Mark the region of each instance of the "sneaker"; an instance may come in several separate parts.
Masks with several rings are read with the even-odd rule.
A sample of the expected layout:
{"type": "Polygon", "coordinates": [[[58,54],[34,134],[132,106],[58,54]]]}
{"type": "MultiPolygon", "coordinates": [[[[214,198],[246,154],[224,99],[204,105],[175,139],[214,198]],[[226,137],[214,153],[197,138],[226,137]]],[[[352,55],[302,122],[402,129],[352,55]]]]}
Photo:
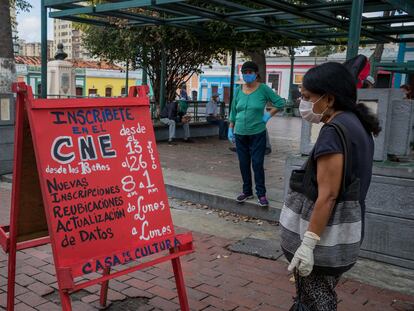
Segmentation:
{"type": "Polygon", "coordinates": [[[236,147],[229,147],[229,150],[233,152],[236,152],[236,147]]]}
{"type": "Polygon", "coordinates": [[[177,145],[173,140],[169,140],[168,143],[168,145],[172,146],[173,145],[177,145]]]}
{"type": "Polygon", "coordinates": [[[266,148],[265,153],[265,155],[269,155],[272,151],[270,148],[266,148]]]}
{"type": "Polygon", "coordinates": [[[269,205],[269,203],[266,197],[267,196],[260,196],[258,202],[259,206],[264,207],[268,207],[269,205]]]}
{"type": "Polygon", "coordinates": [[[187,143],[195,143],[195,141],[190,138],[186,139],[184,139],[184,142],[187,143]]]}
{"type": "Polygon", "coordinates": [[[238,203],[242,203],[249,199],[252,199],[253,197],[253,195],[247,195],[243,193],[241,193],[236,199],[236,200],[238,203]]]}

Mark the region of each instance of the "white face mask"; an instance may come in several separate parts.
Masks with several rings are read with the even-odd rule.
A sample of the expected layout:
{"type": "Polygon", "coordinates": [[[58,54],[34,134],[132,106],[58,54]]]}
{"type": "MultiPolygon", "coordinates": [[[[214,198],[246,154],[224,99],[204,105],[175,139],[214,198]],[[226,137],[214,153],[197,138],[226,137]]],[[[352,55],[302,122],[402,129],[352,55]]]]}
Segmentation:
{"type": "Polygon", "coordinates": [[[313,108],[316,103],[326,95],[322,95],[315,103],[301,99],[300,103],[299,108],[300,113],[303,119],[309,122],[314,123],[320,123],[324,113],[325,113],[328,108],[328,107],[320,114],[318,114],[314,113],[313,108]]]}

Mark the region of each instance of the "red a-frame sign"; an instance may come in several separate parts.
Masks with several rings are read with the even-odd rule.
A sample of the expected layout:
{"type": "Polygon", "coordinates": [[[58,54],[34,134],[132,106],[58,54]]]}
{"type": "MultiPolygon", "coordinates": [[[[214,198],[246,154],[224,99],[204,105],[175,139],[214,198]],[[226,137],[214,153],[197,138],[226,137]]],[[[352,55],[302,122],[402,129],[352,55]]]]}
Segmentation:
{"type": "Polygon", "coordinates": [[[166,261],[171,260],[182,310],[189,310],[179,256],[193,252],[192,233],[175,235],[163,180],[150,113],[146,87],[131,87],[128,98],[60,99],[33,99],[31,88],[22,83],[16,83],[13,88],[17,94],[13,181],[10,226],[0,227],[0,244],[9,255],[8,280],[8,311],[14,310],[14,290],[16,255],[17,250],[33,247],[51,242],[63,311],[71,310],[70,293],[101,282],[101,304],[105,305],[109,279],[166,261]],[[102,274],[97,279],[76,283],[74,278],[95,272],[102,274]],[[111,274],[111,267],[129,264],[125,269],[111,274]]]}

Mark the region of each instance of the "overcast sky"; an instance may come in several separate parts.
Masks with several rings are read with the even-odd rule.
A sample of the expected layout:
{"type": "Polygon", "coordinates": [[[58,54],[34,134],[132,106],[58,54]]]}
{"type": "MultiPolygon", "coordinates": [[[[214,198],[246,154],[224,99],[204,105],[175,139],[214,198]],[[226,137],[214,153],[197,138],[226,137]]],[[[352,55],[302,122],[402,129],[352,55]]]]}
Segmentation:
{"type": "MultiPolygon", "coordinates": [[[[30,2],[33,7],[29,12],[19,12],[17,16],[17,20],[18,24],[17,28],[18,30],[18,35],[20,39],[24,39],[28,42],[40,42],[41,34],[40,8],[40,0],[31,0],[30,2]]],[[[48,39],[53,40],[53,20],[48,17],[48,39]]]]}

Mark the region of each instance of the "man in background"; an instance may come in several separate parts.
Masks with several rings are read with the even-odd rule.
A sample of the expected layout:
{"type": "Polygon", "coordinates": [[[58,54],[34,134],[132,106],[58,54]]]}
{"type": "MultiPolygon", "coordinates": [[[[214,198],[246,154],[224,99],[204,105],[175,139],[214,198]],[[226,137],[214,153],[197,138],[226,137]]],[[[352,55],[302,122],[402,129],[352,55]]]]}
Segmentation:
{"type": "Polygon", "coordinates": [[[211,124],[218,125],[219,127],[219,139],[222,140],[226,140],[227,138],[228,123],[223,118],[223,117],[218,114],[219,107],[218,107],[220,103],[219,93],[214,93],[211,98],[211,100],[207,103],[206,108],[206,118],[207,122],[211,124]]]}
{"type": "Polygon", "coordinates": [[[187,110],[187,102],[179,100],[181,101],[173,101],[166,103],[166,104],[160,114],[160,121],[165,124],[169,126],[169,132],[168,145],[173,145],[177,144],[174,141],[176,134],[176,123],[181,121],[184,131],[184,142],[189,143],[193,143],[194,141],[190,139],[190,134],[189,123],[192,117],[186,114],[187,110]]]}

